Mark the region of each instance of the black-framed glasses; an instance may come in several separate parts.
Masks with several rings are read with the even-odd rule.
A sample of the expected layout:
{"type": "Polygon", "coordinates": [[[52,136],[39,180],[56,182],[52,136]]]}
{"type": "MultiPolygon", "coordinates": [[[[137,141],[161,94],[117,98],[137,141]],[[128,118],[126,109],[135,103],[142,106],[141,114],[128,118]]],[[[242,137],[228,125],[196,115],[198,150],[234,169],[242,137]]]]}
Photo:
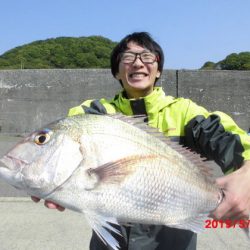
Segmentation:
{"type": "Polygon", "coordinates": [[[150,52],[143,52],[139,53],[131,52],[125,52],[121,54],[121,58],[120,59],[122,63],[129,64],[134,63],[137,58],[139,57],[142,62],[146,64],[150,64],[155,62],[158,61],[158,57],[154,54],[150,52]]]}

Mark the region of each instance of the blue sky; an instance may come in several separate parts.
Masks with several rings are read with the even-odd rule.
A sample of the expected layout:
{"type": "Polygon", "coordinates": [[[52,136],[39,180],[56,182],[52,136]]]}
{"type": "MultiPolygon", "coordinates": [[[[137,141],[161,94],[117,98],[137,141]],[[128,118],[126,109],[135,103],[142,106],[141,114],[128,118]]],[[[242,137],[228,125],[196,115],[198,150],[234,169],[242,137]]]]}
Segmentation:
{"type": "Polygon", "coordinates": [[[101,35],[117,42],[129,33],[136,31],[148,31],[162,47],[166,58],[164,68],[171,69],[198,69],[207,61],[216,62],[225,58],[228,54],[250,51],[250,20],[249,16],[250,4],[249,0],[158,0],[69,0],[45,0],[41,1],[33,0],[6,0],[1,2],[1,10],[0,21],[1,25],[0,34],[0,55],[11,49],[34,41],[63,36],[71,36],[75,37],[95,35],[101,35]]]}

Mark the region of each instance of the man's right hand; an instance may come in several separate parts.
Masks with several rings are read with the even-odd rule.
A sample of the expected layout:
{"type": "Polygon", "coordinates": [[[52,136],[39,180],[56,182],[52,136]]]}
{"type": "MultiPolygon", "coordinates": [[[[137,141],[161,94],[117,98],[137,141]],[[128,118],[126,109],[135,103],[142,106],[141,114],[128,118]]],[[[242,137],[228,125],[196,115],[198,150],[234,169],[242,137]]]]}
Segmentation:
{"type": "MultiPolygon", "coordinates": [[[[46,200],[45,200],[44,204],[47,208],[52,209],[57,209],[59,211],[64,211],[65,209],[65,208],[53,202],[46,200]]],[[[31,196],[31,198],[35,203],[36,201],[36,203],[40,201],[40,198],[33,196],[31,196]]]]}

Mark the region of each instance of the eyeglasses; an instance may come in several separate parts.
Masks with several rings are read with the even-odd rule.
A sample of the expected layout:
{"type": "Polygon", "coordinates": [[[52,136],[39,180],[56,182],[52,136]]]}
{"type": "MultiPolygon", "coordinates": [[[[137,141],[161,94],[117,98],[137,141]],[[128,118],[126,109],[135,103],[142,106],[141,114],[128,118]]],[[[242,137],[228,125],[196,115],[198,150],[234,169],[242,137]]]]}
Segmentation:
{"type": "Polygon", "coordinates": [[[155,63],[153,62],[158,61],[158,57],[154,54],[150,52],[135,53],[133,52],[125,52],[121,54],[121,62],[127,64],[134,63],[138,56],[143,63],[148,64],[155,63]]]}

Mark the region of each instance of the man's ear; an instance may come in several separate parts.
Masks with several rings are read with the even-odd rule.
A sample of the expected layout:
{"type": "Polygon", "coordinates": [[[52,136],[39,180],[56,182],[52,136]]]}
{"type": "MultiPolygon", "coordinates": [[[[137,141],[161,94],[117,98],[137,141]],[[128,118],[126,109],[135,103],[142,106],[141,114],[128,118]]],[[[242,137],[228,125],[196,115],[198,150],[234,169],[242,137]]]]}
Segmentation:
{"type": "Polygon", "coordinates": [[[161,74],[161,73],[158,69],[156,76],[156,78],[160,78],[161,74]]]}
{"type": "Polygon", "coordinates": [[[115,75],[115,77],[118,81],[121,80],[119,72],[115,75]]]}

